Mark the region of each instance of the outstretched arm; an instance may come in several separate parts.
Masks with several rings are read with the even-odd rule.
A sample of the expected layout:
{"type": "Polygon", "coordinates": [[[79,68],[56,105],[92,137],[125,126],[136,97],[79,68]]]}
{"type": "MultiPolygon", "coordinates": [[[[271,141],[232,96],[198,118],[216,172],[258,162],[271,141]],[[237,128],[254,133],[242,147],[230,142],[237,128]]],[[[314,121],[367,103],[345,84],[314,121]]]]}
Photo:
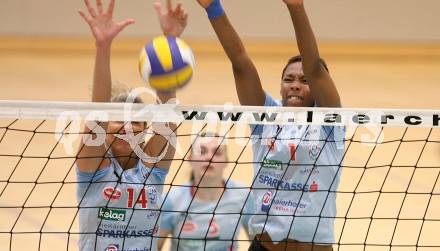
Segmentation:
{"type": "MultiPolygon", "coordinates": [[[[115,4],[115,0],[111,0],[106,11],[103,10],[102,0],[96,0],[96,9],[90,4],[89,0],[84,0],[86,6],[90,15],[86,15],[81,9],[79,12],[80,16],[86,21],[90,28],[95,39],[96,52],[93,84],[92,93],[92,102],[110,102],[111,98],[111,90],[110,55],[112,41],[123,29],[129,25],[134,23],[134,19],[127,19],[117,23],[113,21],[113,12],[115,4]]],[[[104,158],[106,150],[103,144],[98,146],[89,146],[92,139],[96,139],[97,135],[92,133],[93,128],[85,127],[85,133],[90,133],[82,142],[78,155],[77,164],[80,171],[85,172],[94,172],[99,168],[108,166],[109,160],[104,158]]],[[[105,131],[107,128],[107,123],[101,123],[100,125],[105,131]]]]}
{"type": "Polygon", "coordinates": [[[316,40],[311,26],[305,10],[303,0],[284,0],[288,8],[294,26],[297,42],[302,59],[303,71],[312,92],[315,95],[317,104],[322,107],[340,107],[341,105],[339,94],[334,83],[329,74],[320,61],[320,57],[316,40]]]}
{"type": "MultiPolygon", "coordinates": [[[[155,134],[149,139],[143,151],[149,156],[157,159],[157,161],[152,162],[144,162],[144,165],[151,168],[155,167],[166,170],[170,168],[176,150],[175,147],[175,143],[177,139],[176,132],[177,128],[176,124],[172,123],[164,123],[154,122],[152,125],[155,134]]],[[[174,104],[176,101],[175,96],[176,98],[175,92],[165,93],[157,92],[158,102],[163,104],[167,103],[170,104],[174,104]]]]}
{"type": "MultiPolygon", "coordinates": [[[[156,134],[149,140],[144,150],[147,155],[151,157],[158,157],[165,151],[166,151],[161,160],[157,163],[151,163],[145,162],[144,164],[149,167],[155,166],[164,169],[168,169],[170,166],[176,150],[171,142],[176,139],[175,138],[176,125],[172,123],[167,124],[161,123],[155,123],[152,128],[159,128],[155,130],[156,134]]],[[[174,8],[171,0],[166,0],[166,9],[163,9],[160,2],[155,2],[154,6],[157,13],[162,31],[164,35],[169,36],[179,37],[183,32],[186,27],[188,16],[180,3],[174,8]]],[[[175,102],[176,95],[176,91],[168,92],[161,92],[157,91],[158,103],[166,103],[170,104],[175,102]]]]}
{"type": "Polygon", "coordinates": [[[220,0],[198,0],[199,4],[207,11],[212,26],[224,50],[232,64],[238,98],[242,105],[261,106],[265,104],[265,95],[257,70],[246,51],[240,38],[227,17],[225,13],[221,11],[221,5],[220,0]]]}

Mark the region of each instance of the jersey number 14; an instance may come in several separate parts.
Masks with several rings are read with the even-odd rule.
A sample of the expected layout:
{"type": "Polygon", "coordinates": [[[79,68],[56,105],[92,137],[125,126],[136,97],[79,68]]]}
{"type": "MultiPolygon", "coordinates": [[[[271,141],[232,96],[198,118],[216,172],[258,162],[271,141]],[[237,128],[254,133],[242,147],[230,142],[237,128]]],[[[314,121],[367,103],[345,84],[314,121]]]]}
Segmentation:
{"type": "Polygon", "coordinates": [[[127,207],[129,208],[133,208],[134,206],[134,204],[140,204],[143,209],[147,208],[147,202],[146,189],[141,189],[140,192],[139,196],[136,197],[138,198],[135,198],[135,192],[134,188],[127,188],[128,199],[127,200],[127,207]],[[134,202],[135,200],[136,199],[136,202],[134,202]]]}

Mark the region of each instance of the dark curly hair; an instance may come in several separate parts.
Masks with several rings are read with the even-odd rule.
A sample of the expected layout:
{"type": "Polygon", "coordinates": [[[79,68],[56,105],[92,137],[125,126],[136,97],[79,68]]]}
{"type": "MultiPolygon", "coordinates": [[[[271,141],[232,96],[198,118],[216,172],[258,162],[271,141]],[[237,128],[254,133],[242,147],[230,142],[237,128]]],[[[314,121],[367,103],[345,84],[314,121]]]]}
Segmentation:
{"type": "MultiPolygon", "coordinates": [[[[283,77],[288,66],[294,63],[298,62],[302,62],[302,57],[301,55],[297,55],[289,59],[282,72],[281,79],[283,79],[283,77]]],[[[329,70],[327,64],[324,59],[320,58],[320,63],[323,65],[327,72],[329,72],[329,70]]]]}

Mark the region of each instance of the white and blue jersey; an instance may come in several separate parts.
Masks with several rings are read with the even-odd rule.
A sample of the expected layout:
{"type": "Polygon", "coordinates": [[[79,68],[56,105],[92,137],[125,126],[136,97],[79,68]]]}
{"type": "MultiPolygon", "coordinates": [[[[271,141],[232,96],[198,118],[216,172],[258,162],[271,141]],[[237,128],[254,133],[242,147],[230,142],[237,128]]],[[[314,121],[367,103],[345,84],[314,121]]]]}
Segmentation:
{"type": "Polygon", "coordinates": [[[151,237],[158,235],[159,217],[159,212],[164,181],[167,171],[156,168],[148,168],[139,160],[135,167],[124,171],[115,159],[111,158],[111,165],[94,173],[84,173],[77,170],[78,187],[77,192],[77,197],[79,204],[79,220],[80,232],[79,249],[86,251],[115,251],[131,251],[135,250],[144,251],[157,250],[156,239],[151,237]]]}
{"type": "MultiPolygon", "coordinates": [[[[312,242],[318,244],[329,244],[334,243],[334,219],[336,215],[336,190],[338,186],[341,172],[340,167],[345,148],[344,140],[345,134],[344,127],[336,126],[314,126],[288,125],[284,126],[270,125],[252,125],[254,180],[252,188],[257,214],[251,218],[250,223],[251,235],[267,232],[275,243],[285,239],[291,239],[303,242],[312,242]]],[[[271,97],[266,95],[265,106],[282,106],[276,101],[271,97]]]]}
{"type": "Polygon", "coordinates": [[[170,190],[165,200],[162,208],[161,223],[161,229],[172,233],[172,241],[171,250],[188,251],[200,251],[204,250],[217,251],[228,251],[237,250],[238,242],[232,240],[236,240],[242,226],[248,231],[249,219],[254,212],[253,205],[253,200],[250,194],[250,189],[241,184],[232,181],[228,181],[225,191],[219,201],[211,202],[203,202],[193,199],[193,187],[189,184],[182,186],[173,186],[170,190]]]}

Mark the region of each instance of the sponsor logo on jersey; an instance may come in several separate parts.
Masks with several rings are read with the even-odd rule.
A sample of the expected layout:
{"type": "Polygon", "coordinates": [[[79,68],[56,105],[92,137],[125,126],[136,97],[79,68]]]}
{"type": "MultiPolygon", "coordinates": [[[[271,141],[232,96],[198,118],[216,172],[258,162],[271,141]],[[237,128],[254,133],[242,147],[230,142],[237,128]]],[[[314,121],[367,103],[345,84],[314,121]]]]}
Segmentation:
{"type": "Polygon", "coordinates": [[[210,221],[208,233],[207,237],[211,239],[213,238],[217,238],[219,236],[220,232],[220,228],[215,219],[213,219],[210,221]]]}
{"type": "Polygon", "coordinates": [[[303,168],[300,172],[300,173],[306,175],[304,174],[309,174],[316,175],[320,173],[317,167],[307,167],[303,168]]]}
{"type": "Polygon", "coordinates": [[[110,187],[105,187],[102,192],[104,199],[111,201],[117,201],[121,198],[122,194],[121,190],[118,188],[111,187],[109,186],[110,187]]]}
{"type": "Polygon", "coordinates": [[[271,201],[271,197],[272,199],[273,193],[270,191],[267,192],[263,195],[262,202],[261,210],[264,212],[269,212],[271,201]]]}
{"type": "Polygon", "coordinates": [[[311,143],[309,146],[309,157],[312,159],[316,160],[320,154],[321,150],[321,148],[319,144],[317,143],[311,143]]]}
{"type": "Polygon", "coordinates": [[[182,232],[186,233],[190,233],[194,232],[197,228],[197,224],[191,220],[186,220],[182,228],[182,232]]]}
{"type": "Polygon", "coordinates": [[[99,227],[96,232],[97,237],[112,238],[129,238],[146,237],[150,237],[157,233],[158,229],[157,227],[153,228],[154,229],[136,230],[122,230],[106,229],[99,227]]]}
{"type": "Polygon", "coordinates": [[[115,244],[111,244],[104,250],[107,251],[119,251],[119,245],[115,244]]]}
{"type": "Polygon", "coordinates": [[[120,222],[125,220],[126,212],[125,210],[119,210],[104,208],[99,208],[98,214],[98,218],[105,220],[116,221],[120,222]]]}
{"type": "Polygon", "coordinates": [[[314,181],[310,184],[296,183],[294,182],[292,183],[277,179],[267,175],[261,174],[258,177],[258,183],[266,185],[270,187],[282,190],[305,191],[303,192],[316,192],[318,189],[318,184],[314,181]]]}
{"type": "Polygon", "coordinates": [[[156,187],[152,186],[148,186],[147,191],[148,201],[149,199],[150,203],[156,203],[157,201],[157,196],[158,198],[157,191],[156,187]]]}
{"type": "Polygon", "coordinates": [[[160,213],[157,211],[149,211],[146,215],[147,219],[155,218],[159,216],[160,213]]]}
{"type": "Polygon", "coordinates": [[[281,161],[277,160],[265,159],[264,161],[263,159],[262,167],[264,168],[280,170],[283,170],[282,163],[281,161]]]}
{"type": "Polygon", "coordinates": [[[119,249],[119,245],[115,244],[111,244],[104,250],[107,251],[150,251],[150,249],[148,248],[127,248],[119,249]]]}
{"type": "Polygon", "coordinates": [[[295,201],[280,199],[274,199],[272,203],[272,207],[274,210],[291,213],[300,214],[304,214],[309,204],[305,202],[303,203],[304,202],[299,203],[295,201]]]}
{"type": "Polygon", "coordinates": [[[315,192],[318,191],[318,185],[314,180],[310,186],[310,190],[311,192],[315,192]]]}
{"type": "Polygon", "coordinates": [[[204,241],[202,240],[197,240],[187,239],[181,238],[179,242],[179,248],[180,246],[183,250],[184,246],[186,248],[194,248],[196,249],[204,246],[204,241]]]}

